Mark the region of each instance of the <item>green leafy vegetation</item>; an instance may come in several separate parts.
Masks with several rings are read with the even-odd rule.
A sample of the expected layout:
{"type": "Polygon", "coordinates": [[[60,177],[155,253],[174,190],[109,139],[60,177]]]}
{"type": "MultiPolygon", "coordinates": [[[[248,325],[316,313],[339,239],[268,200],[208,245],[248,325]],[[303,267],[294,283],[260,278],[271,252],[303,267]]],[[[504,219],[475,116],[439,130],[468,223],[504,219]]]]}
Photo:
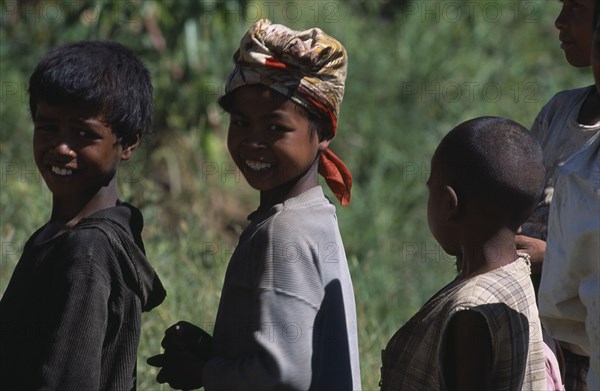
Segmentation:
{"type": "Polygon", "coordinates": [[[0,2],[0,96],[1,232],[0,289],[3,293],[28,236],[49,218],[51,197],[36,169],[31,152],[32,127],[28,111],[27,80],[35,65],[49,49],[64,42],[83,39],[113,39],[131,47],[151,69],[155,91],[155,133],[146,139],[132,160],[119,168],[120,197],[140,207],[145,218],[144,238],[148,255],[169,293],[164,304],[144,316],[138,366],[138,389],[165,389],[154,381],[156,370],[145,364],[145,359],[159,352],[163,330],[181,318],[212,330],[226,265],[249,215],[257,205],[258,195],[248,186],[229,158],[225,145],[228,118],[216,104],[231,66],[231,58],[244,31],[261,16],[297,29],[319,26],[345,44],[351,60],[338,134],[331,148],[346,161],[354,176],[352,204],[347,208],[338,207],[339,220],[354,283],[358,313],[363,389],[378,389],[380,352],[396,329],[409,319],[432,294],[452,278],[455,272],[454,259],[444,253],[429,234],[426,219],[427,191],[425,185],[430,166],[430,157],[442,136],[459,122],[481,115],[507,116],[529,126],[542,105],[558,90],[591,84],[590,71],[571,68],[562,56],[553,22],[561,3],[543,0],[465,1],[257,1],[214,0],[192,1],[7,1],[0,2]]]}

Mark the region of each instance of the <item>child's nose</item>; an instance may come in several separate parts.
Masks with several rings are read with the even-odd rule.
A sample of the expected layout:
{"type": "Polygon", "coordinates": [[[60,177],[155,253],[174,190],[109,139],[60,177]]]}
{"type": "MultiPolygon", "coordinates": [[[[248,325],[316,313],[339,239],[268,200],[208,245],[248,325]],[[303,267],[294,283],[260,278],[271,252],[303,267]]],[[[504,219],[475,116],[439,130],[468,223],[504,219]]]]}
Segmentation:
{"type": "Polygon", "coordinates": [[[70,147],[68,143],[64,141],[59,141],[61,142],[58,142],[55,148],[57,155],[61,157],[68,158],[72,158],[76,156],[76,154],[74,150],[70,147]]]}
{"type": "Polygon", "coordinates": [[[253,128],[249,129],[248,133],[247,133],[244,141],[247,146],[257,148],[264,147],[265,145],[263,132],[259,129],[257,129],[253,127],[253,128]]]}
{"type": "Polygon", "coordinates": [[[252,148],[261,149],[259,148],[264,148],[265,146],[263,142],[256,138],[247,138],[245,142],[246,146],[252,148]]]}
{"type": "Polygon", "coordinates": [[[566,19],[568,10],[567,10],[565,6],[563,6],[560,12],[555,21],[555,27],[559,30],[564,30],[566,26],[566,19]]]}

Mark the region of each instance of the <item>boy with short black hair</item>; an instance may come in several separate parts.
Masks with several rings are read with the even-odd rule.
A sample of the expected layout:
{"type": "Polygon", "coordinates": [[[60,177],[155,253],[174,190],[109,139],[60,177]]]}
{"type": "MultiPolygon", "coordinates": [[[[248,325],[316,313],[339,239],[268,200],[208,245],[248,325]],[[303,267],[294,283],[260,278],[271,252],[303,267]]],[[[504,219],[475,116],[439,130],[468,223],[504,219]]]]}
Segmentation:
{"type": "Polygon", "coordinates": [[[127,390],[136,388],[136,355],[141,329],[141,312],[151,310],[163,301],[165,292],[158,277],[146,258],[141,235],[143,220],[140,210],[118,199],[116,175],[119,162],[130,158],[144,133],[150,132],[152,116],[152,87],[148,71],[131,50],[115,42],[105,41],[82,41],[63,45],[49,52],[35,68],[29,82],[30,108],[34,125],[33,148],[36,165],[52,195],[51,219],[29,238],[0,303],[0,348],[2,359],[0,366],[0,385],[8,389],[127,390]]]}
{"type": "Polygon", "coordinates": [[[337,119],[344,91],[348,56],[342,44],[317,28],[300,31],[259,19],[245,34],[234,57],[235,67],[228,79],[222,105],[229,114],[228,148],[234,161],[252,187],[260,192],[260,205],[249,217],[250,223],[243,233],[228,265],[213,333],[212,350],[207,344],[201,349],[196,342],[201,332],[182,322],[167,330],[163,344],[166,353],[149,359],[149,364],[162,367],[156,379],[177,388],[190,389],[204,386],[206,390],[353,390],[361,388],[354,292],[334,206],[326,197],[318,181],[318,174],[323,175],[335,196],[346,206],[350,201],[351,176],[343,161],[328,148],[337,130],[337,119]]]}
{"type": "Polygon", "coordinates": [[[539,144],[532,138],[524,127],[511,120],[495,117],[481,117],[462,123],[446,135],[434,153],[428,182],[429,196],[427,209],[428,223],[432,234],[446,252],[457,257],[458,277],[438,292],[392,337],[382,355],[383,364],[381,386],[383,390],[440,390],[444,389],[475,390],[538,390],[546,388],[546,374],[540,323],[530,276],[530,265],[527,255],[517,253],[514,240],[515,232],[532,210],[542,190],[544,172],[539,144]]]}

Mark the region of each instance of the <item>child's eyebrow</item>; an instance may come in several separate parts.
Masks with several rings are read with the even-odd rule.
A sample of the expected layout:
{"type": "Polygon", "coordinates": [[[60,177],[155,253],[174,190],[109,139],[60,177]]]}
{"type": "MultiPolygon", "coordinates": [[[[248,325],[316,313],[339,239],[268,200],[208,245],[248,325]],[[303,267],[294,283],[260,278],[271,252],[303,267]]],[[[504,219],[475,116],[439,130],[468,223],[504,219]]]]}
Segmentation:
{"type": "MultiPolygon", "coordinates": [[[[260,117],[263,119],[269,120],[278,119],[286,119],[288,118],[288,114],[284,113],[286,112],[282,110],[277,110],[270,112],[260,117]]],[[[242,112],[238,110],[230,110],[230,115],[234,115],[243,117],[247,117],[247,115],[242,112]]]]}
{"type": "MultiPolygon", "coordinates": [[[[94,125],[95,121],[103,122],[94,117],[87,116],[78,116],[73,118],[68,122],[90,125],[94,125]]],[[[34,120],[34,122],[40,122],[44,123],[49,122],[56,122],[57,120],[56,118],[47,116],[43,114],[36,113],[34,120]]]]}
{"type": "Polygon", "coordinates": [[[102,123],[104,122],[100,119],[96,117],[90,116],[76,116],[78,117],[73,117],[71,120],[71,122],[79,122],[81,123],[92,124],[97,122],[102,123]]]}
{"type": "Polygon", "coordinates": [[[276,110],[276,111],[271,112],[264,116],[265,118],[270,119],[286,119],[288,116],[285,112],[280,110],[276,110]]]}
{"type": "Polygon", "coordinates": [[[54,120],[54,119],[43,115],[43,114],[36,113],[36,115],[34,119],[34,121],[39,122],[50,122],[54,120]]]}
{"type": "Polygon", "coordinates": [[[245,116],[246,115],[238,110],[233,109],[229,110],[229,112],[230,115],[235,115],[245,117],[245,116]]]}

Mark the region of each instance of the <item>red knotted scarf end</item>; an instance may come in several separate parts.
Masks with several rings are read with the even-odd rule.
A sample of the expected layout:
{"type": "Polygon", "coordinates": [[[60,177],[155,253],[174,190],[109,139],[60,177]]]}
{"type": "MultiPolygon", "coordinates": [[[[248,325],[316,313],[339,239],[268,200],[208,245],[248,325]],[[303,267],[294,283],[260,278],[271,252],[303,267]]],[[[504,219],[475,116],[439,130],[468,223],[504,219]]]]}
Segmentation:
{"type": "Polygon", "coordinates": [[[342,206],[346,206],[350,204],[352,181],[352,177],[350,171],[340,158],[331,151],[332,150],[327,149],[320,155],[319,173],[325,178],[326,182],[333,193],[340,202],[342,206]]]}

